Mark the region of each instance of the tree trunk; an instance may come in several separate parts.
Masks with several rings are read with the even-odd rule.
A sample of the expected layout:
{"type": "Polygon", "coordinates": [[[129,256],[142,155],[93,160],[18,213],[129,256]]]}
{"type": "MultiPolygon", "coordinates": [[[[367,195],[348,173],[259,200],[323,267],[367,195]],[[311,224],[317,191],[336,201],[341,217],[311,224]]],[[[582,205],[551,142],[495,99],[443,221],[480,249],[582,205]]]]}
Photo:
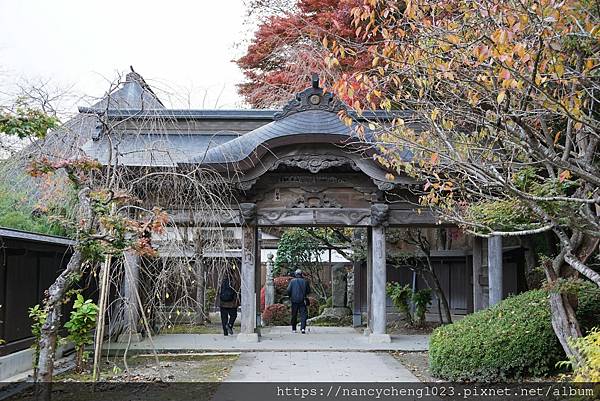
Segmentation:
{"type": "MultiPolygon", "coordinates": [[[[46,292],[44,303],[44,308],[47,312],[47,318],[42,326],[41,331],[39,345],[38,370],[38,381],[46,384],[38,388],[37,394],[39,399],[46,401],[50,401],[51,393],[51,384],[53,376],[54,361],[57,341],[57,336],[61,321],[62,311],[62,305],[66,294],[76,281],[80,274],[83,261],[81,252],[76,248],[64,270],[46,292]]],[[[83,188],[78,194],[81,220],[85,222],[84,230],[88,230],[93,223],[92,218],[92,213],[88,197],[89,188],[83,188]]]]}
{"type": "Polygon", "coordinates": [[[77,348],[76,355],[76,372],[80,374],[83,370],[83,362],[84,346],[80,346],[77,348]]]}
{"type": "MultiPolygon", "coordinates": [[[[446,319],[446,323],[450,324],[452,323],[452,319],[448,301],[445,294],[444,294],[438,279],[431,262],[429,250],[425,247],[421,247],[422,250],[428,250],[425,252],[427,265],[427,269],[432,279],[433,289],[436,294],[436,296],[441,303],[444,315],[446,319]]],[[[441,323],[444,324],[443,320],[441,323]]]]}
{"type": "Polygon", "coordinates": [[[426,269],[421,269],[420,273],[428,287],[432,290],[436,297],[438,309],[438,315],[440,324],[452,323],[451,315],[447,300],[442,290],[436,275],[428,268],[426,269]],[[444,316],[446,316],[446,322],[444,322],[444,316]]]}
{"type": "Polygon", "coordinates": [[[446,321],[445,323],[450,324],[452,323],[451,310],[450,312],[449,304],[447,298],[442,289],[438,279],[436,275],[431,270],[430,272],[433,280],[434,288],[436,295],[440,301],[442,306],[443,311],[446,321]]]}
{"type": "Polygon", "coordinates": [[[41,334],[39,343],[40,351],[38,362],[38,371],[37,373],[38,381],[44,384],[37,388],[38,400],[50,401],[51,397],[51,384],[53,376],[54,361],[56,349],[58,331],[60,327],[62,312],[62,306],[65,295],[75,281],[73,277],[80,276],[82,259],[80,252],[76,250],[72,256],[66,268],[59,276],[47,291],[47,296],[44,302],[44,307],[48,312],[47,318],[41,329],[41,334]]]}
{"type": "MultiPolygon", "coordinates": [[[[581,337],[581,331],[573,308],[567,296],[551,290],[549,299],[552,318],[552,326],[559,341],[568,358],[572,360],[577,364],[581,361],[581,355],[577,350],[569,344],[569,339],[581,337]]],[[[554,263],[549,261],[544,264],[544,269],[550,286],[556,282],[558,277],[553,266],[557,264],[556,259],[554,263]]],[[[556,257],[562,259],[562,254],[556,257]]]]}

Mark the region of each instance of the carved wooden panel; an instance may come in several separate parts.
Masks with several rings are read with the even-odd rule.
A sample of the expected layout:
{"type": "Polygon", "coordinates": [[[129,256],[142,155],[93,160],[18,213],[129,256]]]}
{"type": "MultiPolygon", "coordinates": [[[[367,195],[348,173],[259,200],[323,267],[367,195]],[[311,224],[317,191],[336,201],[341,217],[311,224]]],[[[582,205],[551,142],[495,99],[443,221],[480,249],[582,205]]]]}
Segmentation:
{"type": "Polygon", "coordinates": [[[267,208],[288,208],[292,209],[299,208],[336,208],[340,209],[353,208],[370,208],[370,194],[361,192],[353,188],[333,188],[329,189],[321,188],[275,188],[259,193],[256,199],[258,209],[267,208]]]}

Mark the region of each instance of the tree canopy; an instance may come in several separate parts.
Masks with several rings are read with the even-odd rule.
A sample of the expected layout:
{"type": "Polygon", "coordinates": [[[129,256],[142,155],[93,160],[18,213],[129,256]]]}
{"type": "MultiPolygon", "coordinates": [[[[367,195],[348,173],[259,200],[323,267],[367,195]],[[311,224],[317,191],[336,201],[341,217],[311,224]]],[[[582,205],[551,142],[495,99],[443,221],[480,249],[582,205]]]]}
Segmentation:
{"type": "Polygon", "coordinates": [[[251,106],[261,108],[276,107],[286,102],[298,92],[306,88],[312,72],[317,72],[321,74],[322,85],[329,86],[346,71],[352,72],[368,67],[361,59],[341,59],[332,66],[326,46],[330,37],[332,42],[337,42],[337,38],[346,39],[355,38],[355,30],[352,25],[352,9],[359,4],[360,0],[328,0],[262,1],[256,0],[249,6],[256,9],[255,13],[261,14],[261,21],[244,55],[236,61],[248,81],[239,85],[239,92],[251,106]]]}
{"type": "MultiPolygon", "coordinates": [[[[520,235],[553,231],[560,246],[560,254],[544,265],[551,287],[565,274],[564,263],[600,286],[600,275],[588,265],[600,239],[600,173],[598,155],[599,128],[598,113],[600,35],[597,7],[590,1],[483,0],[478,2],[463,0],[389,2],[380,0],[365,0],[352,11],[356,39],[329,45],[336,58],[343,60],[348,54],[369,60],[370,68],[339,79],[334,88],[358,111],[369,108],[412,111],[412,122],[397,118],[388,123],[373,121],[370,127],[376,132],[377,160],[397,172],[411,175],[423,183],[421,202],[475,235],[520,235]],[[402,160],[400,150],[411,150],[412,160],[402,160]],[[357,96],[357,89],[367,96],[357,96]]],[[[571,350],[564,337],[580,335],[568,301],[557,295],[554,316],[572,316],[562,320],[563,335],[557,332],[567,352],[571,350]]]]}

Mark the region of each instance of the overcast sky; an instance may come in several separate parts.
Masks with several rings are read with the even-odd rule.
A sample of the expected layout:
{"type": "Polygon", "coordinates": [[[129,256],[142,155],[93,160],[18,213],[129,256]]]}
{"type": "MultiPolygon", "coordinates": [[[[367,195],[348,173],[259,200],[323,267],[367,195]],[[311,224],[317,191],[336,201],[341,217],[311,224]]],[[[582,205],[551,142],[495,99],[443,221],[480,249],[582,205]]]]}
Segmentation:
{"type": "Polygon", "coordinates": [[[74,94],[100,97],[107,89],[108,83],[116,78],[118,71],[127,72],[131,64],[157,92],[166,104],[175,107],[188,107],[188,100],[194,108],[232,108],[241,106],[241,101],[236,92],[235,84],[243,80],[242,74],[231,60],[243,54],[243,49],[234,46],[248,36],[248,26],[244,26],[245,7],[242,0],[49,0],[0,0],[0,68],[4,84],[24,79],[31,81],[50,79],[54,86],[73,87],[74,94]]]}

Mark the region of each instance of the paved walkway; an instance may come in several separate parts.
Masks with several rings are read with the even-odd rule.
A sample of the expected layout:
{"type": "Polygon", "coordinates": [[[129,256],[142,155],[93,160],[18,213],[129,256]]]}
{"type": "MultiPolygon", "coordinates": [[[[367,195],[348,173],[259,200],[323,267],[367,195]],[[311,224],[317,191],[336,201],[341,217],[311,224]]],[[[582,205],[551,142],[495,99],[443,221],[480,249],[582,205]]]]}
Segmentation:
{"type": "Polygon", "coordinates": [[[226,380],[230,382],[361,382],[420,382],[417,378],[401,364],[390,355],[386,353],[367,352],[244,352],[236,362],[226,380]]]}
{"type": "MultiPolygon", "coordinates": [[[[367,337],[350,327],[311,327],[310,332],[304,335],[291,333],[289,327],[274,327],[270,328],[264,328],[259,343],[248,343],[237,341],[236,337],[213,334],[170,334],[153,337],[154,347],[161,352],[210,351],[356,351],[426,351],[428,347],[428,335],[392,335],[392,343],[369,343],[367,337]]],[[[142,342],[130,344],[129,353],[151,353],[153,348],[149,340],[145,338],[142,342]]],[[[117,352],[126,348],[126,344],[120,343],[110,343],[105,346],[105,351],[117,352]]]]}

